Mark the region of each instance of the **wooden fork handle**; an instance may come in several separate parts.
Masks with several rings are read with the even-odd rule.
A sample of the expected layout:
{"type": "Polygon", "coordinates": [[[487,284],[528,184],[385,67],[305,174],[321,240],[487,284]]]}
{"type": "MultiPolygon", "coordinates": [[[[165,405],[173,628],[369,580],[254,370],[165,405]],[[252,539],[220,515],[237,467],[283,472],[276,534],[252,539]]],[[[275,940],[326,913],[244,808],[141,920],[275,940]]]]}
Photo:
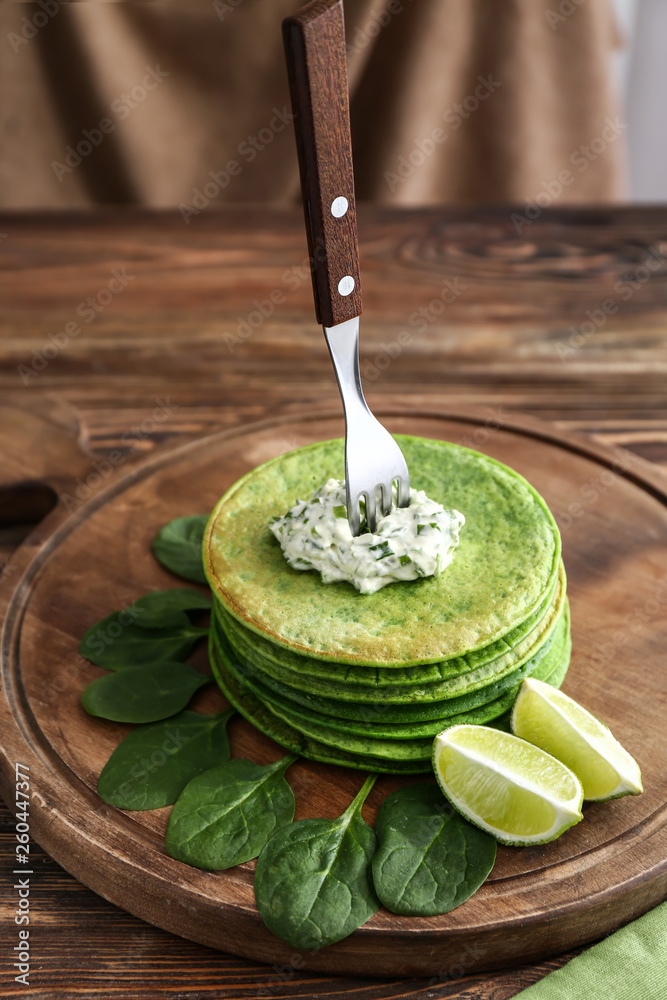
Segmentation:
{"type": "Polygon", "coordinates": [[[339,324],[361,314],[362,308],[349,112],[349,104],[343,10],[342,0],[313,0],[283,22],[283,34],[294,119],[306,227],[311,265],[315,306],[318,322],[327,327],[339,324]]]}

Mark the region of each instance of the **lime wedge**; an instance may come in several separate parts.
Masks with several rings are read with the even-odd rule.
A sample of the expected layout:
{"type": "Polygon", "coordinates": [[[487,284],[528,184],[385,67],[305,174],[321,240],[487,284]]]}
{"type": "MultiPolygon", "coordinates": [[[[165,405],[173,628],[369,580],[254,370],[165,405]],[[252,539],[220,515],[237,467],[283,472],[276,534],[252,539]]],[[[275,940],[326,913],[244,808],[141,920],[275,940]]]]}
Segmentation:
{"type": "Polygon", "coordinates": [[[511,728],[516,735],[541,748],[567,765],[583,783],[585,799],[599,801],[642,792],[641,774],[638,764],[613,736],[608,728],[574,700],[551,686],[538,680],[528,679],[522,683],[512,711],[511,728]]]}
{"type": "Polygon", "coordinates": [[[493,835],[504,844],[522,846],[545,843],[554,840],[570,827],[582,819],[581,806],[583,795],[582,783],[566,766],[539,748],[513,735],[488,727],[467,724],[452,727],[435,737],[433,751],[433,768],[440,787],[450,803],[470,821],[493,835]]]}

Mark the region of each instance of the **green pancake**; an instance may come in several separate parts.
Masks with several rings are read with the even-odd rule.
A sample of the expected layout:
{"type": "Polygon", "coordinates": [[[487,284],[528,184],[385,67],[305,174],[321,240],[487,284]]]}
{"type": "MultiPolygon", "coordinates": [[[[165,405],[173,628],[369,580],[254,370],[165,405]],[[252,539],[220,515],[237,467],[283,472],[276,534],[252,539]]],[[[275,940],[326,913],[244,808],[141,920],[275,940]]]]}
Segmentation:
{"type": "Polygon", "coordinates": [[[255,632],[248,629],[229,613],[221,602],[214,599],[214,614],[232,643],[238,642],[251,650],[257,662],[262,664],[279,679],[289,680],[290,675],[295,674],[302,683],[305,676],[325,681],[321,689],[327,688],[326,681],[333,681],[338,688],[343,676],[346,686],[358,684],[361,688],[435,683],[466,673],[508,654],[512,655],[521,641],[534,633],[534,637],[539,636],[541,621],[557,597],[559,585],[565,587],[564,568],[561,561],[559,575],[537,611],[509,634],[479,650],[443,661],[409,667],[401,667],[394,665],[375,667],[341,664],[304,655],[277,645],[255,632]]]}
{"type": "MultiPolygon", "coordinates": [[[[365,737],[379,737],[392,739],[433,738],[440,732],[455,725],[464,724],[487,725],[512,708],[521,684],[516,684],[500,697],[475,709],[439,719],[412,725],[386,724],[381,719],[377,722],[357,723],[347,720],[337,720],[335,728],[343,732],[365,737]]],[[[571,639],[568,632],[559,648],[553,647],[529,675],[535,678],[557,686],[561,684],[569,665],[571,650],[571,639]]],[[[300,710],[291,712],[295,720],[317,723],[321,725],[330,724],[330,717],[317,715],[300,710]]]]}
{"type": "MultiPolygon", "coordinates": [[[[394,740],[429,737],[433,737],[445,729],[458,724],[486,724],[512,707],[523,678],[500,696],[475,708],[421,723],[401,724],[386,723],[381,716],[377,722],[359,723],[324,715],[316,715],[297,706],[283,705],[276,706],[294,715],[333,729],[372,739],[379,737],[394,740]]],[[[571,652],[571,639],[568,622],[564,619],[559,625],[559,634],[556,642],[550,642],[545,655],[535,657],[530,663],[532,668],[523,676],[529,676],[551,683],[551,678],[560,678],[561,683],[570,660],[571,652]]]]}
{"type": "MultiPolygon", "coordinates": [[[[339,682],[323,681],[303,676],[296,670],[286,677],[269,661],[259,655],[252,641],[241,632],[225,633],[225,638],[249,675],[254,676],[279,693],[287,694],[303,704],[318,708],[312,698],[349,702],[353,707],[353,718],[358,717],[359,705],[380,703],[394,705],[417,703],[420,707],[429,702],[439,702],[480,690],[510,674],[537,652],[555,628],[566,600],[564,577],[563,573],[562,582],[552,605],[540,624],[540,628],[525,638],[514,651],[469,672],[451,677],[444,681],[426,684],[416,683],[386,687],[348,687],[346,683],[346,667],[342,667],[339,682]]],[[[214,615],[218,632],[225,631],[214,615]]],[[[347,714],[343,710],[331,714],[347,714]]]]}
{"type": "Polygon", "coordinates": [[[268,526],[271,517],[284,514],[298,499],[306,499],[330,477],[343,479],[344,449],[342,440],[315,443],[261,465],[237,482],[218,503],[208,523],[203,548],[206,575],[216,598],[248,629],[280,647],[323,660],[376,667],[394,665],[405,667],[462,657],[509,635],[537,611],[555,584],[560,557],[560,537],[553,518],[538,493],[519,474],[481,453],[442,441],[400,436],[398,440],[412,473],[412,486],[449,509],[456,508],[467,517],[453,561],[440,576],[393,584],[371,595],[360,595],[347,583],[323,585],[317,573],[291,570],[268,526]]]}
{"type": "MultiPolygon", "coordinates": [[[[570,651],[569,616],[566,607],[554,633],[535,656],[516,674],[512,674],[512,682],[500,696],[491,695],[487,702],[466,710],[462,706],[443,712],[442,716],[426,721],[393,723],[388,720],[382,706],[369,706],[367,721],[352,720],[316,711],[275,693],[248,675],[233,654],[233,650],[227,647],[227,666],[235,678],[282,718],[297,728],[326,742],[322,727],[328,727],[339,732],[365,738],[371,741],[378,738],[397,740],[431,737],[450,726],[463,723],[483,724],[505,712],[512,705],[523,677],[529,676],[548,681],[550,676],[562,667],[565,658],[569,664],[570,651]],[[312,725],[319,727],[316,732],[312,725]]],[[[221,652],[224,652],[224,637],[221,641],[221,652]]]]}
{"type": "Polygon", "coordinates": [[[242,684],[236,680],[228,670],[226,660],[211,639],[209,643],[209,656],[216,682],[228,700],[253,726],[288,750],[315,761],[379,773],[400,774],[417,774],[431,771],[431,759],[415,761],[388,761],[370,754],[362,755],[351,754],[328,745],[304,734],[276,716],[242,684]]]}
{"type": "Polygon", "coordinates": [[[396,740],[356,735],[340,731],[328,726],[321,725],[311,720],[303,720],[269,702],[266,707],[280,720],[300,730],[303,734],[341,751],[356,755],[370,756],[393,763],[412,762],[423,762],[432,756],[433,738],[396,740]]]}
{"type": "MultiPolygon", "coordinates": [[[[406,773],[406,768],[429,769],[433,736],[444,729],[462,722],[481,723],[476,713],[470,713],[446,721],[444,725],[424,739],[412,738],[397,740],[364,734],[360,736],[338,730],[308,718],[300,718],[272,703],[264,703],[245,686],[233,669],[233,655],[214,646],[212,658],[218,680],[232,702],[237,698],[236,707],[256,726],[290,749],[295,749],[297,739],[291,734],[298,733],[300,738],[300,754],[313,759],[341,762],[332,758],[331,754],[348,756],[357,762],[348,766],[366,767],[377,771],[391,769],[392,773],[406,773]],[[277,721],[273,722],[262,710],[267,710],[277,721]]],[[[553,674],[562,679],[569,663],[569,634],[567,648],[553,674]]],[[[502,713],[510,709],[516,694],[516,689],[509,698],[502,699],[503,704],[497,707],[497,717],[503,719],[502,713]]]]}

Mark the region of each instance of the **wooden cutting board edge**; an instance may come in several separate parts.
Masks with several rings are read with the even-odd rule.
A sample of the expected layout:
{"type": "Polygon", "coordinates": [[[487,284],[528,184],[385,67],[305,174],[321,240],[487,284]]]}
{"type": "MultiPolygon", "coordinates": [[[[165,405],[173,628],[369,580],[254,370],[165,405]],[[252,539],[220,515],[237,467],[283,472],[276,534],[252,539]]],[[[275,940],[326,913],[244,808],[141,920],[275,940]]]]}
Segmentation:
{"type": "MultiPolygon", "coordinates": [[[[205,906],[196,915],[185,905],[183,914],[165,909],[163,895],[155,885],[173,885],[174,877],[168,858],[165,872],[154,871],[155,886],[146,884],[145,905],[126,906],[122,891],[130,872],[136,877],[142,870],[129,855],[123,856],[122,841],[110,849],[104,842],[106,814],[114,813],[122,829],[136,833],[136,823],[104,804],[75,776],[40,737],[36,721],[15,677],[6,676],[12,647],[18,641],[23,610],[32,583],[52,548],[80,521],[138,479],[154,474],[165,464],[204,444],[201,438],[163,448],[129,472],[121,471],[102,492],[78,509],[72,518],[60,504],[40,523],[14,555],[4,576],[15,581],[10,593],[0,594],[0,613],[5,614],[2,637],[2,673],[5,696],[0,703],[0,720],[4,736],[0,756],[0,793],[14,812],[14,761],[26,762],[36,777],[31,784],[31,835],[69,872],[111,902],[168,931],[182,935],[183,915],[194,924],[191,939],[247,957],[278,963],[293,961],[294,951],[275,938],[264,948],[252,937],[264,928],[256,911],[243,905],[232,906],[233,922],[227,921],[222,935],[215,912],[208,913],[205,906]],[[54,793],[63,787],[78,795],[68,801],[67,815],[60,810],[54,793]],[[109,870],[99,865],[99,851],[109,859],[109,870]]],[[[446,936],[415,926],[423,954],[427,940],[432,939],[432,973],[452,965],[460,964],[469,972],[545,957],[603,936],[659,903],[667,894],[667,839],[661,819],[664,809],[645,822],[655,827],[654,835],[637,845],[628,844],[625,856],[629,870],[634,852],[641,851],[644,867],[620,888],[600,888],[585,912],[576,911],[576,901],[549,909],[550,917],[530,947],[514,954],[507,946],[511,931],[527,930],[520,919],[501,919],[480,929],[477,953],[463,955],[456,930],[446,936]],[[646,868],[648,842],[653,862],[646,868]]],[[[640,458],[618,449],[611,449],[529,418],[504,416],[502,429],[548,441],[587,457],[631,481],[667,505],[667,483],[662,473],[640,458]]],[[[401,975],[428,975],[422,959],[411,957],[410,935],[367,926],[339,944],[317,953],[299,956],[299,967],[332,973],[383,974],[382,966],[370,968],[367,947],[378,936],[386,959],[393,954],[401,956],[401,975]]],[[[406,419],[420,417],[451,420],[488,428],[488,413],[463,408],[454,413],[412,410],[383,412],[379,416],[406,419]]],[[[219,432],[205,439],[215,441],[299,420],[299,412],[291,411],[285,415],[219,432]]],[[[327,410],[307,413],[320,418],[339,416],[327,410]]],[[[56,485],[63,491],[63,477],[59,472],[56,485]]],[[[195,872],[194,882],[210,876],[195,872]]],[[[189,891],[196,890],[191,878],[187,880],[189,891]]]]}

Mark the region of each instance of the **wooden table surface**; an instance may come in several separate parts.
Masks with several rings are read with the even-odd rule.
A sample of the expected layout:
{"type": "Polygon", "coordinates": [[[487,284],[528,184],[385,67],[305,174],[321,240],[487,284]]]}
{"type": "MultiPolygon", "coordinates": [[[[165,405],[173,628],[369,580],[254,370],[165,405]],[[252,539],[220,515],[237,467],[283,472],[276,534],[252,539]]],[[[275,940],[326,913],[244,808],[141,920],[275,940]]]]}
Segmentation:
{"type": "MultiPolygon", "coordinates": [[[[186,226],[179,213],[115,212],[6,216],[0,219],[0,487],[0,566],[48,506],[48,498],[9,489],[17,463],[10,444],[16,420],[33,429],[35,447],[20,463],[35,477],[75,471],[83,483],[113,453],[128,470],[157,447],[283,412],[337,408],[337,392],[323,337],[314,322],[307,250],[300,211],[247,206],[203,212],[186,226]]],[[[517,223],[512,210],[399,210],[360,208],[363,292],[362,367],[367,397],[373,410],[389,403],[410,413],[474,406],[488,414],[489,428],[507,413],[523,412],[631,450],[667,470],[667,207],[546,210],[529,224],[517,223]]],[[[206,949],[153,928],[107,903],[79,884],[33,844],[31,992],[13,981],[12,816],[4,806],[0,811],[0,997],[63,998],[214,998],[269,997],[456,998],[505,1000],[568,959],[565,955],[535,966],[471,976],[449,969],[430,980],[398,981],[322,977],[292,969],[271,968],[206,949]]],[[[11,572],[0,572],[0,587],[12,587],[11,572]]]]}

